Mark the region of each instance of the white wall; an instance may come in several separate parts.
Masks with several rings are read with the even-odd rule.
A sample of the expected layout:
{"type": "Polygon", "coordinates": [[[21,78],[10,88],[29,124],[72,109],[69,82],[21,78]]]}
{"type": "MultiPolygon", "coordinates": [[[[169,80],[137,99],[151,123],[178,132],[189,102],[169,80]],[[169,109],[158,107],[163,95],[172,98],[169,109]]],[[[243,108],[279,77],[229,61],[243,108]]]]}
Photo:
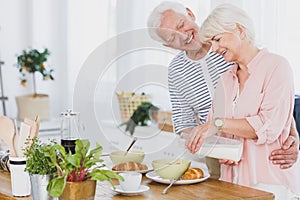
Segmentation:
{"type": "MultiPolygon", "coordinates": [[[[28,80],[28,86],[25,88],[20,85],[19,77],[20,75],[15,66],[17,60],[17,56],[22,50],[30,47],[39,49],[47,47],[51,51],[51,55],[48,60],[48,64],[54,67],[54,75],[55,81],[42,81],[41,77],[37,75],[37,92],[49,94],[51,102],[51,113],[52,117],[58,117],[60,112],[72,107],[72,98],[74,85],[79,71],[84,61],[93,50],[104,41],[111,37],[115,25],[110,21],[113,11],[109,8],[115,1],[103,0],[91,0],[87,1],[75,0],[45,0],[41,1],[37,0],[0,0],[0,57],[5,63],[2,70],[4,85],[4,94],[10,98],[6,103],[6,107],[7,115],[13,118],[17,116],[17,110],[14,96],[32,93],[32,81],[30,76],[28,80]]],[[[0,106],[0,114],[2,114],[2,106],[0,106]]]]}
{"type": "MultiPolygon", "coordinates": [[[[37,83],[38,92],[49,94],[51,99],[51,113],[53,117],[58,117],[60,112],[72,107],[73,92],[77,77],[87,58],[99,47],[109,40],[125,32],[145,28],[148,15],[153,8],[159,4],[162,0],[70,0],[0,0],[0,58],[6,62],[2,70],[4,82],[4,92],[9,98],[7,105],[8,116],[16,118],[17,112],[14,96],[32,93],[30,78],[27,89],[19,85],[19,74],[14,66],[16,62],[16,54],[28,47],[39,48],[48,47],[52,54],[49,59],[49,64],[54,67],[55,71],[54,75],[55,81],[43,81],[38,78],[37,83]]],[[[196,13],[198,24],[208,15],[210,8],[222,2],[234,3],[246,9],[256,22],[258,36],[263,45],[268,46],[272,50],[287,57],[294,67],[295,81],[297,73],[299,75],[297,50],[300,45],[298,37],[300,29],[298,21],[299,13],[296,6],[286,7],[282,0],[256,0],[250,1],[228,0],[200,1],[178,0],[192,9],[196,13]]],[[[148,80],[153,77],[166,81],[166,69],[161,73],[142,73],[137,70],[139,76],[137,80],[130,76],[128,70],[146,66],[151,64],[158,65],[162,63],[165,67],[173,56],[167,52],[160,55],[152,50],[135,52],[119,60],[111,74],[104,81],[114,83],[106,86],[106,91],[115,89],[116,85],[121,89],[135,88],[136,81],[142,80],[148,80]],[[125,73],[129,74],[128,82],[120,85],[115,84],[125,73]]],[[[125,45],[131,45],[130,37],[126,43],[116,43],[112,44],[118,49],[125,45]]],[[[165,96],[158,96],[159,100],[169,101],[165,96]]],[[[102,113],[101,107],[97,112],[101,115],[108,115],[102,113]]],[[[296,86],[300,87],[300,81],[296,81],[296,86]]],[[[0,106],[0,116],[2,113],[2,106],[0,106]]],[[[106,105],[104,101],[98,105],[106,105]]],[[[287,2],[296,2],[296,0],[290,0],[287,2]]],[[[87,88],[89,83],[85,83],[87,88]]],[[[91,130],[91,134],[96,133],[91,130]]]]}
{"type": "MultiPolygon", "coordinates": [[[[0,28],[1,26],[0,35],[0,59],[4,61],[5,65],[2,68],[2,73],[4,85],[4,89],[5,95],[9,97],[9,101],[6,103],[7,107],[7,112],[9,116],[16,116],[16,106],[14,97],[16,94],[20,94],[29,92],[29,90],[21,87],[19,83],[19,74],[16,67],[14,66],[16,63],[16,54],[22,50],[26,46],[30,45],[31,31],[31,21],[26,19],[31,15],[28,15],[30,6],[29,2],[13,0],[11,1],[0,0],[0,28]]],[[[2,115],[2,105],[0,108],[0,112],[2,115]]]]}
{"type": "MultiPolygon", "coordinates": [[[[42,81],[42,77],[37,74],[37,92],[49,94],[51,101],[51,111],[52,115],[57,115],[62,108],[65,107],[66,103],[65,99],[60,97],[67,92],[67,88],[65,84],[65,79],[62,80],[63,74],[67,74],[66,61],[66,44],[65,40],[66,36],[65,16],[63,8],[65,5],[58,0],[50,1],[39,1],[23,0],[25,1],[14,0],[10,1],[0,0],[0,24],[1,28],[0,33],[1,37],[0,38],[1,45],[0,46],[1,58],[5,63],[2,70],[4,86],[4,94],[10,98],[6,104],[7,115],[13,118],[17,116],[17,110],[15,100],[15,96],[32,93],[32,80],[31,76],[28,76],[28,86],[25,88],[20,85],[20,74],[15,66],[17,61],[17,54],[20,54],[23,49],[32,48],[41,49],[47,47],[51,51],[51,55],[48,60],[48,65],[52,66],[55,70],[54,77],[56,81],[42,81]]],[[[2,108],[1,106],[0,111],[2,114],[2,108]]]]}

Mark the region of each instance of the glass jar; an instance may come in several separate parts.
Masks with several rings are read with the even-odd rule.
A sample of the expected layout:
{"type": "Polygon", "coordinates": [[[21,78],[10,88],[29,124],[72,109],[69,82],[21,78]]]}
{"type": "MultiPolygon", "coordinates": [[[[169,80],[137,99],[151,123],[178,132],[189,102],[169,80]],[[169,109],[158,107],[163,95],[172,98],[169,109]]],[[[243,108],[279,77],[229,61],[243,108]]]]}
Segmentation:
{"type": "Polygon", "coordinates": [[[73,155],[75,152],[75,142],[77,139],[81,139],[80,134],[81,129],[80,127],[79,116],[79,112],[74,112],[70,109],[65,112],[63,112],[60,114],[61,122],[61,129],[60,127],[61,135],[61,145],[64,146],[65,149],[67,153],[68,153],[70,150],[73,155]]]}

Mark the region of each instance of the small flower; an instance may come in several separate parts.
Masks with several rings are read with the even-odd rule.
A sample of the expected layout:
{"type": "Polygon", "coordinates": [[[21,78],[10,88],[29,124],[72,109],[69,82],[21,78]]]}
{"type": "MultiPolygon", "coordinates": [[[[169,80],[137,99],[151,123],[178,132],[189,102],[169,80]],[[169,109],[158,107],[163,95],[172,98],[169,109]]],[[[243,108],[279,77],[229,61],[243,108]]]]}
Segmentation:
{"type": "Polygon", "coordinates": [[[41,65],[41,69],[44,70],[45,68],[45,66],[43,62],[41,65]]]}
{"type": "Polygon", "coordinates": [[[26,80],[21,80],[21,83],[20,84],[24,87],[26,87],[27,83],[26,84],[26,80]]]}
{"type": "Polygon", "coordinates": [[[49,75],[45,76],[44,80],[45,79],[46,80],[51,80],[50,76],[49,75]]]}
{"type": "Polygon", "coordinates": [[[22,66],[23,71],[24,70],[27,70],[28,68],[28,67],[24,65],[25,66],[22,66]]]}

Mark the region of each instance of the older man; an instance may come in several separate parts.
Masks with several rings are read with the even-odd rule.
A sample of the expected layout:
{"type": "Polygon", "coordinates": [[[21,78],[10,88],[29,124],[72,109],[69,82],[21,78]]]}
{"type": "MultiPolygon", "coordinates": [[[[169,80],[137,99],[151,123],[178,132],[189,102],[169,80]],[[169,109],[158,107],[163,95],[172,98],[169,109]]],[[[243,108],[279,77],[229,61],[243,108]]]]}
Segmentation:
{"type": "MultiPolygon", "coordinates": [[[[212,97],[220,75],[231,67],[234,63],[226,63],[222,56],[211,51],[211,44],[202,44],[199,38],[198,31],[199,27],[195,22],[195,17],[191,10],[179,3],[166,1],[157,6],[152,12],[148,19],[148,24],[150,36],[154,39],[160,42],[165,46],[179,50],[181,50],[172,61],[169,66],[168,78],[174,126],[176,134],[186,133],[190,133],[198,124],[202,124],[206,121],[208,112],[211,107],[212,97]]],[[[292,125],[290,136],[285,142],[282,148],[271,153],[270,160],[275,164],[279,164],[282,169],[291,167],[297,159],[298,155],[298,142],[299,138],[294,125],[292,125]]],[[[205,158],[211,174],[213,178],[219,178],[219,166],[215,159],[205,158]]]]}

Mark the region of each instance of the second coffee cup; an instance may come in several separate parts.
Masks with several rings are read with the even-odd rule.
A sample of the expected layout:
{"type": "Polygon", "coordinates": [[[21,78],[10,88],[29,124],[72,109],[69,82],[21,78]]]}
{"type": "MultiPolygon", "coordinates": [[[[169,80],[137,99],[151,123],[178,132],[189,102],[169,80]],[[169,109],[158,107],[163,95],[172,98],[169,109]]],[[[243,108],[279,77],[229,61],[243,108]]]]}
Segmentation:
{"type": "Polygon", "coordinates": [[[140,187],[142,178],[142,174],[137,172],[124,172],[119,174],[120,175],[124,178],[124,181],[120,181],[120,185],[123,190],[126,191],[138,191],[140,187]]]}

